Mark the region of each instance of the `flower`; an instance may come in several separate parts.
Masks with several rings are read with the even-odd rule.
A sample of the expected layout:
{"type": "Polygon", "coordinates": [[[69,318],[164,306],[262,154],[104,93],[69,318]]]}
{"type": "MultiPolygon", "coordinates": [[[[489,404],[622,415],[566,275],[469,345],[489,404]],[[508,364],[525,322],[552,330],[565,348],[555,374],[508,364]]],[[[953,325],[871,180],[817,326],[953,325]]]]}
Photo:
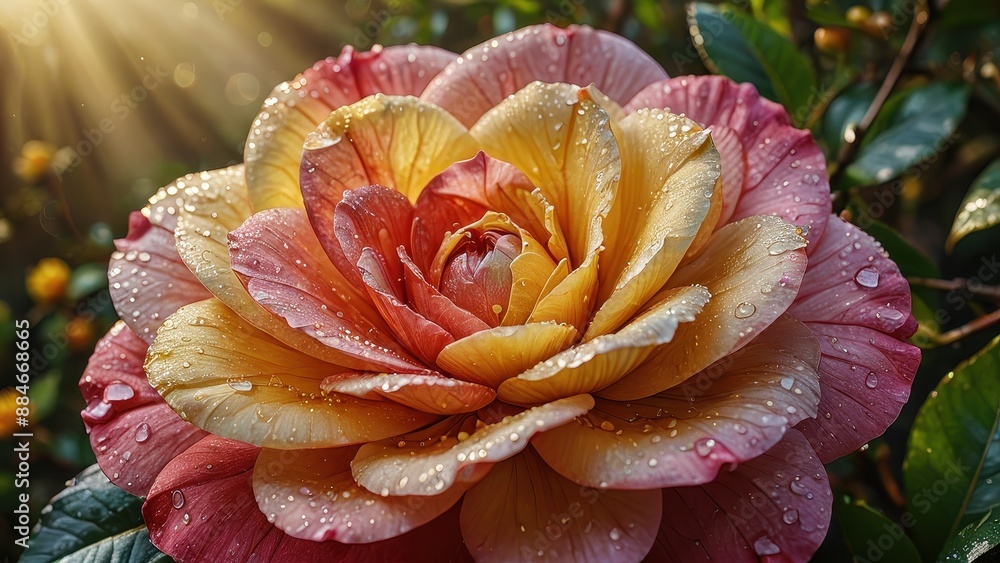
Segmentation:
{"type": "Polygon", "coordinates": [[[25,143],[20,154],[13,161],[13,172],[26,183],[34,184],[43,179],[50,169],[53,156],[56,148],[49,143],[33,140],[25,143]]]}
{"type": "Polygon", "coordinates": [[[62,298],[68,286],[69,280],[72,273],[70,268],[62,259],[51,257],[41,259],[27,274],[25,283],[28,294],[38,304],[49,304],[62,298]]]}
{"type": "Polygon", "coordinates": [[[326,59],[272,92],[251,128],[243,165],[187,176],[160,190],[132,221],[110,264],[111,293],[122,320],[100,343],[80,384],[89,405],[83,414],[101,467],[117,485],[146,498],[143,513],[155,544],[178,560],[452,560],[570,559],[580,561],[690,560],[702,557],[808,559],[825,536],[833,498],[823,465],[884,432],[907,398],[920,353],[904,341],[915,329],[906,281],[873,239],[832,215],[824,158],[808,132],[794,129],[782,107],[761,98],[752,87],[717,77],[668,78],[654,61],[621,37],[584,27],[525,29],[478,45],[459,57],[431,47],[392,47],[326,59]]]}

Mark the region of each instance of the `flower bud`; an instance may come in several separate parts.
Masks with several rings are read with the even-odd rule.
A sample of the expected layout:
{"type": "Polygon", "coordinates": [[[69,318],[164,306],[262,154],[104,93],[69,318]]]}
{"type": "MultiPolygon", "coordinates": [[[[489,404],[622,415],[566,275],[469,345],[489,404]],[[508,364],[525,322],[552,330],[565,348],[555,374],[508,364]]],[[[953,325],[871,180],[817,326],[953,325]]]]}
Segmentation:
{"type": "Polygon", "coordinates": [[[498,326],[509,304],[512,281],[511,262],[520,254],[521,240],[515,235],[493,230],[482,231],[470,230],[465,233],[465,240],[456,247],[446,264],[441,277],[440,292],[459,306],[467,310],[492,326],[498,326]]]}

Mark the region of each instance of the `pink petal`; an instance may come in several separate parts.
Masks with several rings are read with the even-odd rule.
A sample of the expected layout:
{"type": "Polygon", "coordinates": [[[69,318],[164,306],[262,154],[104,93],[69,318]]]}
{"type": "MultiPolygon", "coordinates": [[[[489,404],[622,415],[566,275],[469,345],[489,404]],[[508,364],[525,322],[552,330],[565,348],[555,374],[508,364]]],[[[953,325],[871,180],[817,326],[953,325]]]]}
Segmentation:
{"type": "Polygon", "coordinates": [[[351,475],[350,462],[357,450],[356,446],[343,448],[294,451],[262,450],[254,467],[253,488],[260,511],[273,517],[274,525],[294,537],[317,542],[332,540],[352,544],[365,544],[399,536],[440,516],[459,501],[467,487],[456,487],[434,497],[404,497],[379,495],[368,491],[357,484],[351,475]]]}
{"type": "Polygon", "coordinates": [[[446,415],[458,414],[475,411],[491,403],[497,394],[488,387],[436,374],[387,374],[365,373],[345,373],[326,377],[320,387],[325,391],[344,394],[366,399],[386,399],[425,412],[446,415]]]}
{"type": "Polygon", "coordinates": [[[451,300],[443,295],[425,279],[423,274],[402,249],[398,249],[399,258],[403,263],[405,270],[404,278],[407,293],[411,306],[430,321],[440,326],[457,340],[481,331],[488,330],[490,326],[473,314],[457,305],[451,300]]]}
{"type": "Polygon", "coordinates": [[[904,341],[915,332],[916,324],[911,315],[911,298],[908,284],[875,240],[854,226],[834,217],[830,221],[826,232],[811,255],[799,294],[789,312],[812,329],[822,346],[821,377],[821,399],[818,418],[801,423],[800,427],[825,463],[854,450],[879,435],[894,421],[908,397],[911,384],[920,360],[920,350],[904,341]]]}
{"type": "Polygon", "coordinates": [[[481,219],[489,211],[504,213],[517,225],[529,231],[540,241],[548,239],[544,226],[539,217],[531,213],[529,200],[535,187],[516,167],[488,156],[481,151],[474,158],[454,164],[432,180],[420,194],[414,208],[412,240],[414,262],[425,272],[429,271],[433,259],[446,235],[481,219]]]}
{"type": "Polygon", "coordinates": [[[128,237],[114,241],[118,251],[112,254],[109,266],[109,291],[117,313],[122,320],[148,344],[152,342],[157,329],[167,317],[183,305],[212,296],[196,279],[181,260],[176,250],[173,229],[176,220],[173,215],[167,215],[166,227],[152,222],[140,212],[133,212],[130,216],[128,237]]]}
{"type": "Polygon", "coordinates": [[[657,491],[597,490],[577,485],[552,470],[530,448],[520,455],[497,464],[489,474],[466,494],[461,515],[462,533],[477,562],[535,561],[554,562],[608,563],[639,561],[649,550],[655,539],[662,509],[657,491]]]}
{"type": "Polygon", "coordinates": [[[830,191],[824,156],[809,132],[792,127],[787,114],[781,106],[761,97],[752,85],[735,83],[727,78],[719,76],[690,76],[671,79],[649,85],[624,106],[629,113],[644,107],[666,108],[675,113],[682,113],[708,129],[723,126],[732,131],[721,130],[716,143],[723,161],[724,214],[720,219],[719,228],[729,222],[755,215],[777,215],[807,231],[804,235],[812,242],[820,239],[831,211],[830,191]],[[736,198],[731,192],[737,172],[727,172],[727,168],[734,171],[741,160],[746,163],[741,192],[736,198]],[[735,200],[735,207],[725,199],[735,200]],[[731,216],[724,215],[731,209],[731,216]]]}
{"type": "Polygon", "coordinates": [[[88,405],[82,416],[90,435],[91,446],[103,471],[118,486],[135,495],[145,496],[155,478],[168,462],[207,434],[176,415],[148,382],[143,367],[147,344],[119,322],[99,341],[80,382],[80,389],[88,405]]]}
{"type": "Polygon", "coordinates": [[[666,78],[666,73],[653,59],[629,41],[617,35],[583,26],[571,26],[565,30],[546,24],[528,27],[483,43],[466,51],[459,60],[451,63],[427,88],[422,97],[447,110],[469,128],[488,110],[505,98],[534,81],[551,83],[562,82],[585,87],[593,83],[602,92],[618,103],[624,103],[647,85],[666,78]]]}
{"type": "Polygon", "coordinates": [[[254,122],[245,147],[244,158],[251,198],[256,211],[276,207],[301,207],[302,199],[298,189],[299,166],[304,138],[336,108],[356,102],[378,92],[394,95],[419,95],[430,80],[455,58],[454,54],[436,47],[411,45],[383,48],[376,44],[370,52],[357,52],[350,46],[345,47],[338,58],[330,57],[317,63],[290,82],[281,84],[272,91],[254,122]]]}
{"type": "Polygon", "coordinates": [[[391,95],[419,95],[434,77],[449,63],[455,60],[455,54],[433,46],[411,45],[384,47],[376,45],[368,52],[357,52],[350,46],[345,46],[338,58],[329,57],[318,62],[302,74],[308,86],[306,90],[311,97],[313,92],[331,109],[352,103],[375,93],[391,95]]]}
{"type": "Polygon", "coordinates": [[[696,562],[702,561],[753,562],[806,561],[813,555],[826,534],[831,515],[832,495],[825,471],[805,438],[794,429],[781,442],[766,453],[720,476],[712,482],[701,486],[662,489],[663,513],[659,535],[646,560],[696,562]]]}
{"type": "Polygon", "coordinates": [[[398,249],[406,250],[409,243],[409,233],[412,222],[412,207],[406,197],[394,190],[377,186],[368,186],[346,192],[336,208],[333,221],[335,233],[346,263],[350,265],[382,316],[405,346],[426,364],[432,365],[440,350],[455,340],[446,330],[414,310],[406,302],[403,267],[398,249]]]}
{"type": "Polygon", "coordinates": [[[304,211],[296,209],[272,209],[253,215],[239,228],[229,233],[228,237],[232,269],[243,276],[249,293],[259,304],[287,321],[289,325],[344,353],[343,365],[360,370],[411,370],[420,368],[419,363],[400,347],[377,311],[370,303],[368,296],[346,280],[330,261],[313,232],[304,211]]]}
{"type": "MultiPolygon", "coordinates": [[[[170,463],[156,480],[143,507],[143,516],[150,530],[151,542],[174,559],[185,561],[264,561],[287,562],[322,561],[355,562],[414,560],[431,562],[452,560],[461,557],[463,550],[454,509],[427,525],[391,540],[364,545],[347,545],[332,541],[318,542],[293,538],[270,523],[259,509],[253,493],[252,474],[260,449],[240,442],[210,436],[197,443],[170,463]]],[[[294,463],[296,451],[289,451],[290,463],[294,463]]]]}
{"type": "Polygon", "coordinates": [[[819,346],[809,329],[785,314],[743,348],[712,365],[679,386],[649,398],[624,403],[598,399],[595,409],[577,420],[583,424],[568,424],[536,436],[532,443],[545,460],[559,473],[581,485],[619,489],[644,489],[701,484],[713,480],[723,467],[755,458],[780,441],[788,429],[800,421],[815,416],[819,397],[819,346]]]}

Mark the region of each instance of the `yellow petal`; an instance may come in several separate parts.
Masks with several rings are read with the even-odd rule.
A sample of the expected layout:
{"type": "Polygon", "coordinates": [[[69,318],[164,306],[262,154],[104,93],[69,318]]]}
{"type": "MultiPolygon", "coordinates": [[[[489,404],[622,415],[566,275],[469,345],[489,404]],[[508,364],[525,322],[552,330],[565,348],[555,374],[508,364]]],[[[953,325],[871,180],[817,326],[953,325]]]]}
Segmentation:
{"type": "Polygon", "coordinates": [[[398,536],[426,523],[440,515],[457,502],[471,483],[451,488],[440,495],[429,497],[384,497],[366,490],[355,482],[350,472],[350,463],[357,450],[354,446],[334,449],[302,450],[291,451],[263,449],[254,465],[253,488],[259,508],[281,530],[293,537],[317,542],[332,540],[342,543],[368,543],[398,536]]]}
{"type": "Polygon", "coordinates": [[[654,396],[625,403],[598,399],[595,408],[579,419],[582,424],[568,424],[537,436],[532,442],[539,454],[559,473],[581,485],[617,489],[647,489],[696,485],[714,480],[722,466],[753,460],[779,442],[789,428],[816,414],[820,396],[819,373],[820,350],[818,342],[807,327],[785,313],[745,347],[725,357],[677,387],[654,396]]]}
{"type": "Polygon", "coordinates": [[[572,266],[578,267],[599,248],[603,240],[601,224],[614,198],[621,168],[618,147],[611,130],[609,115],[580,88],[566,84],[545,84],[536,81],[505,100],[481,118],[470,132],[490,155],[515,165],[535,183],[555,209],[555,215],[567,236],[572,266]]]}
{"type": "Polygon", "coordinates": [[[320,384],[323,378],[339,371],[339,367],[287,347],[264,333],[247,325],[240,317],[215,298],[184,306],[164,322],[148,352],[145,367],[150,382],[180,416],[212,434],[270,448],[283,449],[328,447],[367,442],[413,430],[431,422],[436,417],[389,402],[378,402],[321,393],[320,384]]]}
{"type": "Polygon", "coordinates": [[[588,395],[579,395],[545,404],[502,419],[498,422],[480,427],[466,437],[457,433],[433,434],[430,429],[422,431],[419,438],[367,444],[361,448],[352,464],[352,471],[356,481],[370,491],[380,494],[431,496],[436,495],[475,474],[475,465],[492,464],[515,455],[526,448],[532,436],[568,422],[591,409],[595,401],[588,395]]]}
{"type": "MultiPolygon", "coordinates": [[[[599,298],[602,304],[586,334],[585,339],[612,332],[624,323],[658,291],[683,258],[708,216],[720,171],[719,156],[708,133],[688,119],[659,110],[641,110],[627,116],[617,124],[616,132],[622,156],[622,175],[617,198],[607,221],[605,248],[601,261],[599,298]]],[[[710,234],[714,223],[706,228],[710,234]]]]}
{"type": "Polygon", "coordinates": [[[698,286],[673,289],[659,302],[615,334],[601,336],[569,349],[542,362],[514,378],[503,381],[498,390],[498,397],[505,402],[524,405],[541,403],[560,397],[597,391],[615,382],[650,356],[658,346],[670,341],[680,323],[691,322],[709,300],[710,295],[705,288],[698,286]]]}
{"type": "MultiPolygon", "coordinates": [[[[628,563],[642,560],[656,540],[663,507],[660,491],[598,490],[576,484],[555,472],[534,451],[528,451],[497,464],[487,476],[467,493],[463,502],[460,523],[466,544],[477,562],[490,563],[528,560],[543,563],[594,562],[607,563],[628,563]]],[[[683,506],[671,507],[676,510],[683,510],[683,506]]]]}
{"type": "Polygon", "coordinates": [[[202,173],[194,177],[193,182],[199,189],[186,197],[183,206],[179,209],[175,234],[178,254],[199,281],[223,303],[234,311],[247,322],[285,343],[318,358],[348,366],[355,365],[349,357],[290,327],[285,320],[267,311],[253,300],[231,268],[227,234],[241,226],[251,213],[250,201],[240,165],[225,169],[202,173]]]}
{"type": "Polygon", "coordinates": [[[478,146],[466,129],[449,114],[436,106],[413,97],[389,96],[377,94],[350,105],[338,108],[306,140],[304,145],[301,184],[307,207],[332,205],[339,201],[344,191],[375,184],[396,189],[414,202],[427,183],[454,162],[471,158],[478,152],[478,146]]]}
{"type": "Polygon", "coordinates": [[[254,210],[258,211],[282,207],[302,208],[303,204],[299,184],[299,172],[303,141],[330,112],[330,107],[319,99],[304,95],[305,79],[279,84],[265,100],[261,110],[255,119],[245,145],[244,156],[249,193],[254,210]]]}
{"type": "Polygon", "coordinates": [[[452,343],[445,347],[437,357],[436,364],[448,373],[465,380],[495,388],[502,382],[569,347],[578,338],[578,332],[571,326],[552,323],[535,323],[523,325],[502,326],[477,333],[452,343]]]}
{"type": "Polygon", "coordinates": [[[718,229],[696,258],[679,267],[668,283],[669,287],[696,284],[706,285],[713,298],[693,322],[681,325],[670,343],[663,346],[644,363],[614,384],[599,393],[603,397],[619,400],[630,400],[646,397],[674,386],[725,355],[743,346],[784,312],[794,300],[806,266],[805,241],[797,232],[796,227],[777,217],[761,216],[747,218],[718,229]]]}

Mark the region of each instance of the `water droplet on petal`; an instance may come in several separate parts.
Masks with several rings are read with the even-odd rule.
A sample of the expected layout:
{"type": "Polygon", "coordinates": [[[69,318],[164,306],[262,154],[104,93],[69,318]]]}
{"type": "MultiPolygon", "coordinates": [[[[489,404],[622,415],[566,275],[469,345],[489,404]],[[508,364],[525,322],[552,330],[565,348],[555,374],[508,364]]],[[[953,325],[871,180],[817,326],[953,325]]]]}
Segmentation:
{"type": "Polygon", "coordinates": [[[766,536],[757,539],[754,543],[754,549],[757,555],[761,556],[770,555],[775,555],[780,553],[780,548],[775,544],[766,536]]]}
{"type": "Polygon", "coordinates": [[[137,426],[136,432],[134,440],[138,443],[142,443],[148,440],[150,433],[150,426],[146,423],[142,423],[137,426]]]}
{"type": "Polygon", "coordinates": [[[609,536],[613,541],[618,541],[621,537],[621,532],[618,528],[614,528],[610,531],[609,536]]]}
{"type": "Polygon", "coordinates": [[[865,380],[865,386],[871,389],[875,389],[878,385],[878,380],[877,375],[873,372],[869,372],[865,380]]]}
{"type": "Polygon", "coordinates": [[[736,306],[734,313],[735,317],[739,319],[743,319],[747,318],[751,316],[756,313],[756,308],[753,304],[746,302],[742,302],[736,306]]]}
{"type": "Polygon", "coordinates": [[[179,490],[174,490],[171,495],[171,504],[175,509],[179,509],[183,507],[185,503],[185,498],[183,492],[179,490]]]}
{"type": "Polygon", "coordinates": [[[701,439],[696,442],[695,447],[696,452],[701,456],[708,456],[716,444],[715,439],[701,439]]]}
{"type": "Polygon", "coordinates": [[[865,267],[858,270],[854,277],[854,280],[859,286],[867,288],[874,288],[878,287],[879,279],[879,273],[875,268],[868,266],[870,267],[865,267]]]}
{"type": "Polygon", "coordinates": [[[783,514],[782,519],[786,524],[792,524],[799,520],[799,515],[798,511],[794,509],[790,509],[783,514]]]}
{"type": "Polygon", "coordinates": [[[241,392],[247,392],[252,390],[253,385],[250,381],[242,380],[229,381],[228,384],[233,390],[241,392]]]}

